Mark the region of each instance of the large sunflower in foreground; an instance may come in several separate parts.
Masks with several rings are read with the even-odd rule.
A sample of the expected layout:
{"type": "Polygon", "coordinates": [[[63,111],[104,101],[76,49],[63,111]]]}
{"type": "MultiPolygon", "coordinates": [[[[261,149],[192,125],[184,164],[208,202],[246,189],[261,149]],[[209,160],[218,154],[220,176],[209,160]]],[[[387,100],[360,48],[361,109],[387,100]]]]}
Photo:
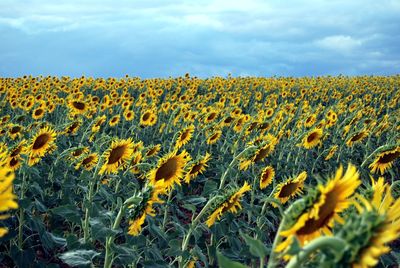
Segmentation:
{"type": "Polygon", "coordinates": [[[29,156],[31,158],[39,158],[43,157],[46,153],[49,153],[56,149],[55,141],[56,139],[56,133],[53,129],[48,126],[44,128],[43,128],[37,133],[34,136],[31,140],[30,144],[28,148],[29,156]]]}
{"type": "MultiPolygon", "coordinates": [[[[18,208],[17,202],[15,201],[17,197],[13,193],[13,186],[14,174],[11,169],[7,167],[6,162],[6,153],[2,152],[0,155],[0,220],[6,219],[10,216],[5,213],[9,210],[18,208]]],[[[7,228],[0,226],[0,237],[2,237],[8,232],[7,228]]]]}
{"type": "Polygon", "coordinates": [[[350,163],[344,175],[342,165],[337,171],[335,177],[327,182],[326,185],[318,185],[316,198],[311,202],[311,206],[305,209],[299,217],[292,222],[291,226],[287,226],[279,235],[286,239],[281,244],[277,246],[276,251],[280,252],[289,247],[293,240],[296,236],[302,246],[311,240],[324,234],[331,235],[331,229],[336,219],[336,221],[343,224],[343,220],[338,214],[350,206],[351,202],[350,197],[361,183],[359,179],[359,175],[356,168],[352,165],[350,163]]]}
{"type": "Polygon", "coordinates": [[[129,138],[130,139],[117,139],[112,142],[110,147],[105,151],[103,155],[103,159],[105,159],[105,162],[101,168],[98,174],[103,174],[118,173],[119,169],[125,167],[130,159],[134,151],[133,147],[134,147],[133,141],[129,138]]]}
{"type": "MultiPolygon", "coordinates": [[[[277,185],[276,190],[274,194],[274,198],[278,199],[282,204],[284,204],[291,198],[301,193],[304,186],[304,183],[307,177],[307,173],[308,172],[304,171],[298,175],[294,178],[290,178],[283,182],[277,185]]],[[[274,203],[271,205],[276,206],[274,203]]]]}
{"type": "Polygon", "coordinates": [[[169,190],[173,187],[175,183],[180,185],[180,180],[183,174],[185,165],[189,161],[190,155],[185,151],[181,152],[183,153],[178,154],[174,152],[169,153],[159,160],[157,167],[151,170],[148,177],[150,184],[155,185],[158,180],[164,180],[165,187],[169,190]]]}
{"type": "Polygon", "coordinates": [[[387,244],[399,238],[400,234],[400,199],[395,200],[391,194],[390,186],[384,182],[382,177],[372,184],[373,194],[371,201],[362,196],[358,196],[361,203],[355,203],[358,213],[349,218],[340,230],[337,236],[347,242],[349,249],[347,253],[342,255],[342,259],[337,262],[342,265],[342,267],[364,268],[373,267],[378,265],[380,256],[389,252],[390,248],[387,244]]]}
{"type": "Polygon", "coordinates": [[[386,170],[391,168],[395,160],[400,157],[400,146],[391,150],[385,151],[380,153],[376,158],[370,165],[369,168],[370,168],[372,173],[377,173],[378,169],[382,175],[386,170]]]}
{"type": "Polygon", "coordinates": [[[218,219],[219,221],[221,217],[224,213],[229,212],[236,213],[238,212],[238,208],[241,209],[241,206],[240,201],[245,192],[252,190],[250,186],[246,181],[243,186],[239,189],[237,189],[233,192],[224,197],[223,202],[220,203],[212,212],[209,216],[206,222],[207,227],[211,227],[218,219]]]}

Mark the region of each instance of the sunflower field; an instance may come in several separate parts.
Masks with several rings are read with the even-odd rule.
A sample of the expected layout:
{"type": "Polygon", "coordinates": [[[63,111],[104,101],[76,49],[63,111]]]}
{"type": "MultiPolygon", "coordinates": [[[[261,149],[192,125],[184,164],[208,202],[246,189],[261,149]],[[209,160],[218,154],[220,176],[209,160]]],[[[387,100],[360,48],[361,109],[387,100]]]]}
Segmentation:
{"type": "Polygon", "coordinates": [[[25,77],[0,79],[0,267],[293,267],[397,267],[400,257],[400,76],[320,77],[291,78],[217,77],[202,79],[188,75],[166,79],[116,78],[25,77]]]}

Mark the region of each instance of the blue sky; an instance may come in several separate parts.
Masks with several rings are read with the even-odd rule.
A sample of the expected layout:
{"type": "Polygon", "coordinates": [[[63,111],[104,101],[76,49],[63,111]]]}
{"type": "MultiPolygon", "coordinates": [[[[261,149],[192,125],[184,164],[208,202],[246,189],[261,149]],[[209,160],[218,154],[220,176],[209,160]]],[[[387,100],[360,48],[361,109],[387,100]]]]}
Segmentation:
{"type": "Polygon", "coordinates": [[[163,77],[184,75],[187,71],[194,76],[204,77],[215,76],[225,76],[230,73],[234,76],[275,76],[358,75],[387,75],[400,74],[400,0],[364,0],[316,1],[306,0],[290,1],[264,0],[173,1],[161,0],[152,1],[82,0],[0,0],[0,76],[45,75],[58,75],[108,77],[120,77],[126,75],[145,77],[163,77]]]}

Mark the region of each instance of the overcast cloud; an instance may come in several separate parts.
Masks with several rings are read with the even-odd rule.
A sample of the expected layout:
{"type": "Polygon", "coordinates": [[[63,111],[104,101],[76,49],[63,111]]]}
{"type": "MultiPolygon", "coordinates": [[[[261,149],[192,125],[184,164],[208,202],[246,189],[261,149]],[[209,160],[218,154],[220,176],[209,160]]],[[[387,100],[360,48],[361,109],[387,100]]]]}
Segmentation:
{"type": "Polygon", "coordinates": [[[71,0],[67,1],[35,0],[0,0],[0,76],[53,75],[120,77],[128,74],[132,76],[155,77],[179,76],[187,72],[200,77],[215,76],[225,76],[229,73],[235,76],[277,76],[354,75],[387,75],[400,73],[400,0],[371,1],[367,0],[319,1],[301,0],[297,1],[257,0],[235,1],[231,0],[205,1],[169,1],[163,0],[151,1],[117,0],[95,1],[71,0]]]}

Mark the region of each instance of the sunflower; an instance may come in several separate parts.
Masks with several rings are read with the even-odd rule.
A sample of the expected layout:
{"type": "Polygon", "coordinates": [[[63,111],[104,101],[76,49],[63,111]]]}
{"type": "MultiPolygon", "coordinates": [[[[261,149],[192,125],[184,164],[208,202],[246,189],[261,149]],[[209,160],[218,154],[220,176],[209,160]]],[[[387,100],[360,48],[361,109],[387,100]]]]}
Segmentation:
{"type": "Polygon", "coordinates": [[[77,170],[81,167],[85,168],[84,169],[89,171],[98,163],[99,157],[97,153],[91,153],[93,154],[86,155],[81,161],[76,164],[75,169],[77,170]]]}
{"type": "Polygon", "coordinates": [[[169,190],[172,189],[175,183],[180,185],[180,179],[183,175],[184,169],[189,157],[187,152],[183,151],[182,153],[178,154],[176,152],[172,152],[159,159],[157,167],[151,170],[150,171],[148,177],[151,185],[155,185],[158,180],[164,180],[165,187],[169,190]]]}
{"type": "Polygon", "coordinates": [[[231,193],[230,193],[225,197],[223,202],[218,205],[216,209],[213,209],[206,222],[206,226],[210,227],[218,220],[220,220],[221,216],[225,213],[229,211],[229,212],[236,213],[238,212],[238,208],[240,209],[242,208],[240,202],[241,199],[245,192],[250,191],[251,189],[250,185],[245,181],[244,185],[239,189],[235,189],[235,191],[231,193]]]}
{"type": "Polygon", "coordinates": [[[376,158],[370,165],[369,168],[370,168],[372,173],[376,173],[379,170],[382,175],[386,170],[391,168],[395,160],[400,157],[400,146],[397,147],[391,150],[381,152],[376,158]]]}
{"type": "Polygon", "coordinates": [[[133,120],[135,115],[133,111],[131,110],[125,110],[123,114],[124,117],[126,121],[131,121],[133,120]]]}
{"type": "Polygon", "coordinates": [[[143,197],[138,205],[129,207],[129,212],[131,220],[129,220],[129,225],[128,234],[133,236],[137,236],[141,232],[145,219],[147,215],[155,217],[155,212],[153,206],[155,204],[160,204],[164,202],[158,196],[166,193],[166,186],[163,180],[159,180],[153,185],[150,184],[145,187],[142,193],[142,197],[143,197]]]}
{"type": "Polygon", "coordinates": [[[315,147],[316,146],[321,143],[321,139],[323,136],[323,132],[322,128],[315,128],[306,135],[303,140],[303,147],[307,148],[305,149],[310,149],[315,147]]]}
{"type": "Polygon", "coordinates": [[[120,168],[124,168],[127,164],[131,157],[134,151],[134,145],[131,139],[117,139],[113,140],[110,147],[104,152],[102,157],[105,161],[98,174],[108,174],[112,173],[116,174],[120,168]]]}
{"type": "Polygon", "coordinates": [[[363,140],[364,138],[368,136],[368,132],[364,130],[358,132],[357,133],[352,135],[346,142],[347,146],[351,147],[351,146],[357,142],[359,142],[363,140]]]}
{"type": "Polygon", "coordinates": [[[120,119],[120,115],[114,115],[109,121],[108,123],[110,127],[114,127],[115,126],[119,123],[120,119]]]}
{"type": "Polygon", "coordinates": [[[35,110],[33,110],[32,114],[32,118],[36,120],[43,118],[45,114],[45,109],[40,107],[36,108],[35,110]]]}
{"type": "MultiPolygon", "coordinates": [[[[6,212],[11,209],[17,209],[19,204],[15,201],[17,197],[13,193],[13,186],[14,174],[11,169],[7,167],[6,158],[6,152],[2,152],[0,155],[0,219],[3,220],[8,218],[9,216],[6,212]]],[[[8,229],[4,227],[0,227],[0,237],[3,237],[8,231],[8,229]]]]}
{"type": "Polygon", "coordinates": [[[78,114],[83,114],[87,111],[88,107],[88,106],[84,101],[76,100],[70,100],[68,103],[68,107],[69,107],[71,112],[75,115],[78,114]]]}
{"type": "Polygon", "coordinates": [[[317,190],[317,196],[313,202],[311,202],[311,207],[307,208],[303,212],[293,223],[293,224],[278,234],[286,239],[281,244],[277,246],[276,251],[280,252],[287,248],[293,242],[293,237],[297,237],[297,238],[302,246],[311,240],[324,234],[328,235],[332,235],[331,228],[336,221],[342,224],[344,220],[338,214],[350,206],[352,202],[349,198],[361,183],[357,170],[353,165],[349,164],[344,176],[343,173],[343,168],[341,165],[336,173],[335,177],[331,179],[324,185],[318,185],[317,190]]]}
{"type": "Polygon", "coordinates": [[[189,167],[188,170],[185,175],[184,178],[185,183],[189,184],[191,179],[194,179],[199,173],[202,174],[208,166],[207,164],[210,159],[211,159],[211,155],[207,152],[205,155],[198,160],[193,162],[189,167]]]}
{"type": "Polygon", "coordinates": [[[337,261],[344,266],[358,268],[366,268],[378,265],[380,256],[390,252],[390,248],[387,244],[399,238],[400,234],[400,199],[393,199],[389,185],[385,183],[383,178],[379,178],[377,182],[373,182],[372,188],[373,193],[371,201],[360,195],[358,197],[360,203],[354,202],[358,212],[358,214],[349,219],[336,235],[348,243],[349,253],[342,255],[342,259],[337,261]]]}
{"type": "Polygon", "coordinates": [[[152,111],[154,110],[146,109],[142,114],[140,118],[140,123],[139,121],[140,126],[144,126],[142,127],[148,126],[152,126],[156,123],[157,119],[157,114],[152,111]]]}
{"type": "Polygon", "coordinates": [[[69,156],[69,160],[76,160],[78,159],[83,155],[87,154],[89,151],[89,147],[85,146],[86,147],[79,147],[73,150],[72,151],[69,156]]]}
{"type": "Polygon", "coordinates": [[[314,114],[310,114],[312,115],[308,116],[304,123],[304,126],[308,128],[309,128],[314,125],[317,119],[317,116],[314,114]]]}
{"type": "Polygon", "coordinates": [[[15,124],[12,124],[8,126],[8,133],[11,139],[14,140],[21,137],[22,135],[23,127],[19,125],[15,124]]]}
{"type": "Polygon", "coordinates": [[[96,118],[94,122],[94,124],[93,124],[91,129],[93,133],[99,131],[101,126],[102,125],[106,122],[107,118],[106,115],[102,115],[102,116],[96,118]]]}
{"type": "Polygon", "coordinates": [[[65,129],[64,132],[66,135],[75,135],[78,131],[82,124],[82,120],[77,120],[75,121],[74,121],[69,124],[68,125],[65,129]]]}
{"type": "Polygon", "coordinates": [[[157,144],[157,145],[150,146],[147,150],[146,155],[146,157],[151,157],[157,155],[161,149],[161,144],[157,144]]]}
{"type": "Polygon", "coordinates": [[[175,149],[179,149],[180,148],[184,145],[188,143],[192,137],[194,130],[195,129],[193,125],[191,125],[181,130],[178,135],[177,139],[175,143],[175,149]]]}
{"type": "Polygon", "coordinates": [[[278,199],[282,204],[284,204],[291,198],[292,198],[300,193],[302,193],[302,190],[304,186],[304,181],[306,180],[307,176],[307,172],[303,171],[295,178],[290,178],[283,182],[277,185],[276,190],[274,194],[274,198],[278,199]]]}
{"type": "Polygon", "coordinates": [[[57,136],[55,131],[54,131],[51,127],[47,126],[41,129],[40,129],[38,133],[34,135],[28,148],[30,158],[39,158],[43,157],[46,153],[50,153],[53,151],[57,148],[55,144],[56,136],[57,136]]]}
{"type": "Polygon", "coordinates": [[[210,145],[213,144],[215,144],[220,138],[222,134],[222,131],[221,130],[217,130],[215,131],[211,134],[208,137],[206,143],[210,145]]]}
{"type": "Polygon", "coordinates": [[[260,189],[264,189],[265,188],[272,183],[273,180],[275,176],[275,171],[273,167],[272,166],[268,166],[263,169],[263,170],[260,177],[260,189]]]}
{"type": "MultiPolygon", "coordinates": [[[[143,157],[141,152],[140,151],[138,152],[133,153],[133,155],[130,161],[129,167],[129,171],[133,174],[139,174],[140,172],[140,170],[136,165],[140,163],[143,157]]],[[[142,178],[144,177],[140,177],[138,178],[142,178]]]]}
{"type": "Polygon", "coordinates": [[[332,158],[336,152],[338,148],[338,145],[335,145],[331,146],[331,147],[328,153],[325,158],[326,161],[332,158]]]}

